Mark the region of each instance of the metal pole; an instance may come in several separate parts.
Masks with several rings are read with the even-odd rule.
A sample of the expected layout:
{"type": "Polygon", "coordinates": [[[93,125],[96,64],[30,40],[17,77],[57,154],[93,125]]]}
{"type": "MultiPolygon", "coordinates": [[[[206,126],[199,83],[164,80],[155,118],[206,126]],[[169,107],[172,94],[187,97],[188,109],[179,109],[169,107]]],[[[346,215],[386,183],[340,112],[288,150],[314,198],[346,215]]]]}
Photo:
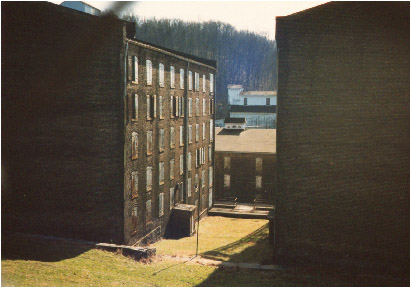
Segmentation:
{"type": "Polygon", "coordinates": [[[198,250],[199,234],[199,227],[200,215],[201,199],[201,195],[200,190],[201,189],[197,188],[198,192],[198,209],[197,226],[197,234],[196,251],[196,258],[198,255],[198,250]]]}

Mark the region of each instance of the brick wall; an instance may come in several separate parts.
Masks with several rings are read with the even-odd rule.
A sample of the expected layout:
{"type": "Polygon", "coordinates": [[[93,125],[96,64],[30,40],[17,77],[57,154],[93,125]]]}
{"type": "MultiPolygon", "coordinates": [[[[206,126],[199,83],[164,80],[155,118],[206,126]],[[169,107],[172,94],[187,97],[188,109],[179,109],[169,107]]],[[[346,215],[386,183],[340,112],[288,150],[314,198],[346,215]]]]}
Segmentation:
{"type": "Polygon", "coordinates": [[[122,71],[120,55],[123,48],[123,24],[116,20],[96,17],[45,2],[2,3],[2,145],[2,203],[3,229],[16,229],[28,232],[57,235],[99,241],[119,243],[123,241],[122,225],[123,157],[122,71]]]}
{"type": "Polygon", "coordinates": [[[260,153],[234,153],[217,151],[215,155],[216,171],[216,191],[215,198],[216,200],[228,197],[238,197],[238,202],[247,203],[253,203],[254,199],[258,195],[268,203],[272,204],[274,201],[275,177],[272,176],[276,174],[276,154],[260,153]],[[256,171],[256,158],[262,158],[262,168],[261,172],[256,171]],[[224,175],[230,175],[230,188],[224,188],[224,175]],[[262,187],[257,190],[256,183],[256,176],[262,176],[262,187]],[[229,157],[230,167],[224,167],[224,157],[229,157]]]}
{"type": "Polygon", "coordinates": [[[276,37],[279,51],[277,151],[278,157],[278,191],[276,198],[277,244],[280,252],[285,255],[318,257],[324,259],[329,255],[334,255],[334,260],[343,260],[348,258],[367,259],[375,263],[382,259],[381,264],[402,265],[409,274],[409,132],[409,83],[409,3],[333,2],[287,17],[278,17],[276,37]]]}
{"type": "MultiPolygon", "coordinates": [[[[214,101],[214,94],[210,92],[209,73],[215,74],[215,70],[204,66],[191,63],[187,71],[187,61],[160,51],[154,47],[145,45],[141,42],[129,41],[128,52],[129,57],[137,56],[138,62],[138,81],[128,80],[127,85],[125,142],[124,207],[125,224],[124,228],[125,242],[131,244],[138,242],[152,242],[163,236],[171,214],[170,203],[170,188],[185,182],[185,175],[191,179],[191,197],[181,196],[181,189],[175,191],[175,204],[180,203],[194,204],[198,197],[194,190],[194,176],[197,172],[201,178],[201,170],[206,170],[206,186],[200,189],[205,198],[204,207],[208,207],[208,168],[214,163],[208,159],[208,149],[205,164],[196,168],[196,148],[207,147],[211,144],[209,132],[210,119],[213,119],[213,115],[209,113],[209,100],[214,101]],[[193,90],[187,90],[187,96],[192,99],[192,116],[188,117],[188,109],[184,108],[184,117],[174,115],[171,105],[171,99],[179,98],[184,99],[187,88],[188,70],[192,72],[193,90]],[[192,143],[188,143],[188,135],[183,135],[185,146],[180,146],[180,127],[185,127],[184,120],[188,118],[187,125],[192,125],[192,143]],[[156,96],[156,117],[147,120],[147,96],[156,96]],[[180,155],[184,155],[185,151],[191,153],[191,171],[186,171],[184,165],[184,174],[180,174],[180,155]],[[133,131],[138,133],[138,159],[132,159],[132,150],[131,139],[133,131]],[[132,184],[131,175],[136,170],[138,177],[138,193],[134,199],[132,196],[132,184]],[[132,98],[137,93],[138,103],[137,121],[132,121],[132,98]],[[147,165],[152,167],[152,189],[147,192],[147,184],[146,169],[147,165]],[[150,60],[152,64],[152,84],[147,86],[147,73],[146,60],[150,60]],[[147,156],[147,131],[152,131],[152,154],[147,156]],[[159,86],[159,63],[164,64],[164,87],[159,86]],[[164,162],[164,183],[159,183],[159,162],[164,162]],[[200,73],[200,91],[194,91],[195,72],[200,73]],[[159,150],[160,129],[164,129],[164,152],[159,150]],[[163,215],[159,215],[159,193],[164,193],[163,215]],[[174,89],[170,84],[170,66],[174,66],[175,76],[174,89]],[[170,127],[174,127],[174,148],[170,148],[170,127]],[[195,100],[198,96],[200,104],[200,115],[196,117],[195,100]],[[180,69],[184,69],[184,89],[180,88],[180,69]],[[174,158],[174,177],[170,180],[170,162],[174,158]],[[196,139],[195,124],[199,124],[200,131],[198,143],[196,139]],[[159,115],[160,105],[159,100],[161,95],[163,100],[162,109],[162,120],[159,115]],[[137,205],[137,217],[133,221],[133,205],[137,205]],[[206,91],[203,93],[203,75],[206,75],[206,91]],[[206,115],[203,115],[203,103],[202,99],[206,99],[206,115]],[[206,123],[205,139],[203,140],[202,123],[206,123]],[[146,203],[151,199],[151,210],[147,210],[146,203]]],[[[184,194],[187,195],[187,185],[184,189],[184,194]]],[[[130,72],[133,65],[129,65],[130,72]]]]}

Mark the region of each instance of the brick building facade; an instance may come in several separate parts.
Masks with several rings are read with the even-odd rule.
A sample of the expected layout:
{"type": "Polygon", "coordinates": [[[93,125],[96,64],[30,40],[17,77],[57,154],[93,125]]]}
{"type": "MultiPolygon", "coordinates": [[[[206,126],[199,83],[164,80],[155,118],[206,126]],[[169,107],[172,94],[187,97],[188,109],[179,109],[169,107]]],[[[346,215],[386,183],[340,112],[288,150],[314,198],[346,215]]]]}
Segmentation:
{"type": "Polygon", "coordinates": [[[163,236],[169,218],[171,206],[181,203],[195,204],[197,198],[191,178],[198,173],[202,180],[200,188],[204,210],[208,205],[208,198],[212,191],[213,164],[214,134],[214,94],[216,65],[215,61],[200,58],[143,42],[134,38],[135,25],[106,16],[97,17],[52,4],[42,2],[2,3],[2,130],[2,191],[2,228],[106,242],[133,244],[147,236],[147,240],[163,236]]]}
{"type": "Polygon", "coordinates": [[[215,169],[216,176],[215,183],[215,201],[233,197],[237,197],[238,202],[245,203],[253,203],[255,199],[268,204],[273,204],[275,191],[275,177],[272,176],[276,174],[276,149],[275,145],[276,129],[252,129],[243,131],[239,130],[232,130],[216,128],[215,169]]]}
{"type": "Polygon", "coordinates": [[[359,259],[364,263],[376,263],[398,267],[409,274],[409,217],[410,213],[409,158],[410,54],[409,21],[409,2],[332,2],[285,17],[277,17],[276,37],[279,56],[277,149],[276,240],[278,255],[340,260],[359,259]]]}

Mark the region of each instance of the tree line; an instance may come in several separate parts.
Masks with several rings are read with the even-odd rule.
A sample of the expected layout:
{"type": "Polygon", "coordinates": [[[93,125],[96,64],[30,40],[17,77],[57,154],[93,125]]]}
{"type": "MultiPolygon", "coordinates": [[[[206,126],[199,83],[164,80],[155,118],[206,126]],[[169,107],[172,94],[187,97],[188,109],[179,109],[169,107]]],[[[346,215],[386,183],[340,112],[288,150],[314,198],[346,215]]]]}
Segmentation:
{"type": "Polygon", "coordinates": [[[226,23],[211,21],[199,23],[195,22],[188,22],[176,19],[153,19],[143,20],[135,15],[125,15],[122,19],[136,23],[136,38],[151,43],[204,58],[212,59],[217,61],[218,72],[216,76],[216,102],[223,104],[216,107],[218,115],[227,110],[227,84],[241,84],[247,90],[276,90],[277,67],[275,41],[270,40],[263,36],[247,31],[238,31],[231,25],[226,23]]]}

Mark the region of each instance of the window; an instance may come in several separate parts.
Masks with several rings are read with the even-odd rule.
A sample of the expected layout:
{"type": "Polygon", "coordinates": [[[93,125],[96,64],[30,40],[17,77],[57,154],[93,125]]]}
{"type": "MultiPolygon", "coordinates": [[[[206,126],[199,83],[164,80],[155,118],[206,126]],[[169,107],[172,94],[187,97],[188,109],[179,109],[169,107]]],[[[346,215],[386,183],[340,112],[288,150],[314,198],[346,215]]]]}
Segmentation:
{"type": "Polygon", "coordinates": [[[133,171],[132,174],[131,188],[132,192],[131,195],[131,199],[133,199],[137,198],[138,194],[138,173],[137,171],[133,171]]]}
{"type": "Polygon", "coordinates": [[[170,174],[170,180],[173,180],[174,178],[174,165],[175,163],[173,158],[171,161],[170,159],[170,170],[169,168],[170,174]]]}
{"type": "Polygon", "coordinates": [[[148,94],[147,96],[147,119],[150,120],[151,118],[151,98],[148,94]]]}
{"type": "Polygon", "coordinates": [[[127,77],[128,75],[128,80],[131,81],[134,79],[133,70],[134,66],[133,68],[133,56],[129,56],[128,59],[128,69],[127,73],[128,71],[127,77]]]}
{"type": "Polygon", "coordinates": [[[202,187],[205,187],[206,178],[205,173],[207,171],[203,170],[202,172],[202,176],[201,181],[202,187]]]}
{"type": "Polygon", "coordinates": [[[137,200],[135,199],[133,199],[132,204],[131,211],[132,227],[132,231],[135,232],[137,231],[138,221],[138,209],[137,200]]]}
{"type": "Polygon", "coordinates": [[[170,190],[170,210],[171,210],[173,206],[174,208],[174,197],[175,191],[174,187],[171,187],[170,190]]]}
{"type": "Polygon", "coordinates": [[[192,189],[191,184],[191,177],[189,177],[187,183],[188,181],[187,193],[188,195],[186,196],[191,197],[191,187],[192,189]]]}
{"type": "Polygon", "coordinates": [[[209,187],[212,187],[213,183],[213,167],[209,167],[209,187]]]}
{"type": "Polygon", "coordinates": [[[206,99],[203,99],[202,103],[203,102],[202,112],[203,110],[203,116],[207,115],[206,114],[206,99]]]}
{"type": "Polygon", "coordinates": [[[138,158],[138,134],[137,132],[133,132],[132,135],[132,160],[134,160],[138,158]]]}
{"type": "Polygon", "coordinates": [[[173,118],[174,118],[174,98],[175,97],[171,96],[170,101],[170,117],[173,118]]]}
{"type": "Polygon", "coordinates": [[[189,117],[192,117],[192,100],[193,99],[189,98],[189,102],[188,106],[189,112],[189,117]]]}
{"type": "Polygon", "coordinates": [[[209,115],[212,115],[213,113],[213,103],[214,105],[213,99],[209,99],[209,115]]]}
{"type": "Polygon", "coordinates": [[[192,162],[191,157],[191,152],[188,153],[187,161],[187,165],[188,171],[191,171],[192,162]]]}
{"type": "Polygon", "coordinates": [[[157,105],[156,106],[157,102],[157,100],[156,102],[157,98],[156,95],[153,95],[152,98],[152,118],[156,118],[156,114],[157,110],[156,111],[157,105]]]}
{"type": "Polygon", "coordinates": [[[132,121],[137,121],[138,119],[138,96],[137,94],[133,94],[132,99],[132,121]]]}
{"type": "Polygon", "coordinates": [[[164,214],[164,193],[160,193],[159,196],[159,217],[162,217],[164,214]]]}
{"type": "Polygon", "coordinates": [[[192,143],[192,125],[189,125],[188,130],[188,142],[191,143],[192,143]]]}
{"type": "Polygon", "coordinates": [[[137,83],[138,83],[138,58],[135,56],[133,56],[133,61],[134,59],[133,64],[134,64],[133,67],[133,75],[132,80],[137,83]]]}
{"type": "Polygon", "coordinates": [[[261,189],[262,187],[262,176],[256,176],[256,187],[257,189],[261,189]]]}
{"type": "Polygon", "coordinates": [[[210,135],[209,136],[210,142],[213,142],[213,133],[214,127],[213,120],[210,120],[210,132],[209,130],[210,135]]]}
{"type": "Polygon", "coordinates": [[[184,69],[180,69],[180,89],[184,89],[184,69]]]}
{"type": "Polygon", "coordinates": [[[206,160],[205,162],[206,157],[205,156],[206,152],[205,154],[205,149],[203,146],[202,150],[203,160],[203,164],[205,164],[206,160]]]}
{"type": "Polygon", "coordinates": [[[212,160],[212,147],[213,146],[209,145],[209,162],[213,161],[212,160]]]}
{"type": "Polygon", "coordinates": [[[179,101],[180,97],[175,97],[175,101],[174,110],[175,108],[174,113],[174,114],[177,118],[179,115],[179,101]]]}
{"type": "Polygon", "coordinates": [[[180,113],[181,117],[184,117],[184,115],[185,109],[184,111],[185,107],[184,100],[186,98],[182,97],[181,98],[181,112],[180,113]]]}
{"type": "Polygon", "coordinates": [[[183,130],[183,126],[180,126],[180,146],[184,146],[184,137],[183,130]]]}
{"type": "Polygon", "coordinates": [[[151,220],[151,200],[147,200],[149,201],[146,201],[146,222],[150,222],[151,220]]]}
{"type": "Polygon", "coordinates": [[[199,185],[199,178],[197,172],[195,175],[195,185],[198,189],[199,185]]]}
{"type": "Polygon", "coordinates": [[[212,202],[213,204],[212,199],[213,191],[211,187],[209,190],[209,208],[213,207],[212,206],[212,202]]]}
{"type": "Polygon", "coordinates": [[[266,98],[266,105],[270,105],[270,98],[266,98]]]}
{"type": "Polygon", "coordinates": [[[147,85],[152,85],[152,62],[150,60],[146,60],[146,76],[147,80],[146,78],[147,85]]]}
{"type": "Polygon", "coordinates": [[[230,168],[230,157],[226,156],[224,158],[224,168],[225,170],[229,170],[230,168]]]}
{"type": "Polygon", "coordinates": [[[174,127],[170,127],[170,147],[172,150],[175,146],[175,136],[174,127]]]}
{"type": "Polygon", "coordinates": [[[196,142],[200,141],[199,140],[199,124],[197,124],[195,125],[196,133],[196,142]]]}
{"type": "Polygon", "coordinates": [[[196,98],[196,116],[199,116],[200,115],[199,102],[199,98],[196,98]]]}
{"type": "Polygon", "coordinates": [[[206,128],[206,126],[204,122],[202,125],[202,139],[205,140],[206,138],[205,134],[206,128]]]}
{"type": "Polygon", "coordinates": [[[192,75],[192,71],[187,72],[189,73],[188,76],[189,76],[188,83],[188,90],[192,90],[192,80],[193,82],[192,75]]]}
{"type": "Polygon", "coordinates": [[[161,96],[159,96],[159,117],[160,119],[164,119],[163,112],[163,97],[161,96]]]}
{"type": "Polygon", "coordinates": [[[195,72],[195,91],[199,91],[199,73],[195,72]]]}
{"type": "Polygon", "coordinates": [[[175,88],[175,68],[172,66],[170,66],[170,88],[175,88]]]}
{"type": "Polygon", "coordinates": [[[164,64],[160,63],[159,64],[159,85],[160,87],[164,87],[164,64]]]}
{"type": "Polygon", "coordinates": [[[149,165],[146,169],[146,190],[149,191],[151,190],[152,186],[152,167],[150,166],[149,165]]]}
{"type": "Polygon", "coordinates": [[[202,88],[204,93],[205,91],[206,93],[206,77],[203,73],[203,78],[202,76],[203,80],[203,88],[202,88]]]}
{"type": "Polygon", "coordinates": [[[230,187],[230,176],[229,174],[225,174],[224,177],[224,187],[225,189],[229,189],[230,187]]]}
{"type": "Polygon", "coordinates": [[[199,167],[199,149],[196,149],[196,167],[199,167]]]}
{"type": "Polygon", "coordinates": [[[158,131],[160,132],[159,135],[159,151],[162,152],[165,150],[164,132],[164,129],[162,128],[158,131]]]}
{"type": "Polygon", "coordinates": [[[152,131],[147,131],[147,155],[152,155],[152,131]]]}
{"type": "Polygon", "coordinates": [[[248,105],[247,104],[247,98],[244,98],[244,106],[248,105]]]}
{"type": "Polygon", "coordinates": [[[214,75],[212,74],[210,74],[210,93],[213,93],[214,91],[214,75]]]}
{"type": "Polygon", "coordinates": [[[256,158],[256,171],[257,173],[261,173],[262,171],[262,158],[256,158]]]}
{"type": "Polygon", "coordinates": [[[164,183],[164,162],[160,162],[159,165],[159,185],[165,184],[164,183]]]}
{"type": "Polygon", "coordinates": [[[179,100],[179,114],[181,118],[183,115],[183,103],[182,99],[184,98],[180,97],[178,98],[179,100]]]}
{"type": "Polygon", "coordinates": [[[180,175],[183,175],[184,170],[183,167],[183,156],[181,153],[180,158],[180,175]]]}

